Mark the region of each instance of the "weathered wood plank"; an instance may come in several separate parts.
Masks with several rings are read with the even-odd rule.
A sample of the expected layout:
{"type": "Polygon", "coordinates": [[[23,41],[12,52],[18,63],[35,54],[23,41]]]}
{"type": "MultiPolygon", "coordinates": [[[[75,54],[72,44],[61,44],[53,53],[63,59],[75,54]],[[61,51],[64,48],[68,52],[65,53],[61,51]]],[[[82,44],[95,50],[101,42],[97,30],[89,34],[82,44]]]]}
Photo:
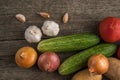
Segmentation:
{"type": "Polygon", "coordinates": [[[1,8],[27,8],[32,7],[32,1],[30,0],[13,0],[15,1],[11,0],[1,0],[0,2],[1,8]]]}
{"type": "Polygon", "coordinates": [[[20,48],[24,46],[34,46],[32,47],[36,48],[36,45],[34,44],[30,44],[28,43],[24,40],[17,40],[13,41],[0,41],[0,46],[1,44],[0,49],[0,56],[6,56],[11,55],[15,55],[16,51],[20,48]]]}
{"type": "MultiPolygon", "coordinates": [[[[87,32],[90,33],[96,33],[98,32],[98,28],[99,24],[98,26],[99,22],[97,21],[82,21],[80,22],[70,22],[67,24],[62,24],[61,22],[60,27],[60,31],[58,35],[59,36],[68,35],[68,34],[83,33],[87,32]]],[[[37,25],[40,29],[43,23],[33,23],[35,24],[31,23],[25,24],[19,23],[15,23],[17,24],[12,24],[0,25],[0,31],[1,29],[0,34],[1,34],[0,36],[0,40],[23,40],[24,38],[24,33],[26,28],[31,25],[37,25]]],[[[42,38],[49,38],[49,37],[44,35],[42,38]]]]}

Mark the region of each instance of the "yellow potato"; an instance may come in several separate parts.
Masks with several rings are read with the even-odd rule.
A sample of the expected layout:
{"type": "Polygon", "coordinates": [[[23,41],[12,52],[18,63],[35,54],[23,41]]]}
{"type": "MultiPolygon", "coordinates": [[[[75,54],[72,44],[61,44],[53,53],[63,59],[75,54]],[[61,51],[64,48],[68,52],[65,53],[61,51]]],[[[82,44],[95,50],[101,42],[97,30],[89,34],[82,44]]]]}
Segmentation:
{"type": "Polygon", "coordinates": [[[91,73],[87,70],[89,69],[84,69],[86,70],[83,70],[77,73],[73,76],[72,80],[102,80],[102,75],[97,75],[89,74],[91,73]]]}
{"type": "Polygon", "coordinates": [[[111,57],[110,59],[109,57],[109,69],[107,73],[105,74],[104,75],[110,79],[113,80],[120,80],[120,60],[116,58],[111,57]]]}

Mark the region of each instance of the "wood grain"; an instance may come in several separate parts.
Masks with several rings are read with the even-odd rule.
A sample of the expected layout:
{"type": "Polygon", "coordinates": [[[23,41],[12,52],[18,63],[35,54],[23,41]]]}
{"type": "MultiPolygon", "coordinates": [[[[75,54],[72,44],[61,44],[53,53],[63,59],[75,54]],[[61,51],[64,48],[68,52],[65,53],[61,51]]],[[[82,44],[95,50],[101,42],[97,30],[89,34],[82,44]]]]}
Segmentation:
{"type": "MultiPolygon", "coordinates": [[[[14,56],[16,52],[20,47],[27,46],[31,46],[35,48],[36,49],[37,44],[30,44],[25,41],[24,36],[24,32],[27,27],[31,25],[36,25],[40,28],[41,28],[43,23],[46,19],[45,19],[35,13],[42,11],[48,12],[51,14],[51,18],[48,20],[53,20],[60,24],[60,32],[58,36],[60,36],[78,33],[86,33],[84,32],[98,34],[98,27],[101,20],[105,17],[109,16],[113,16],[120,17],[120,5],[119,7],[120,0],[0,0],[0,80],[47,80],[70,80],[73,74],[68,76],[62,76],[57,73],[57,71],[54,73],[49,73],[39,71],[36,64],[33,68],[28,69],[24,69],[17,67],[14,60],[14,56]],[[27,20],[26,24],[25,22],[24,24],[15,19],[15,15],[19,13],[23,14],[26,16],[27,20]],[[67,13],[68,11],[70,18],[70,19],[68,23],[67,24],[63,24],[62,21],[62,17],[66,11],[67,13]]],[[[73,52],[69,53],[58,53],[61,59],[61,61],[65,60],[68,57],[72,55],[77,52],[73,52]]],[[[45,39],[50,38],[50,37],[44,35],[41,40],[45,39]]]]}

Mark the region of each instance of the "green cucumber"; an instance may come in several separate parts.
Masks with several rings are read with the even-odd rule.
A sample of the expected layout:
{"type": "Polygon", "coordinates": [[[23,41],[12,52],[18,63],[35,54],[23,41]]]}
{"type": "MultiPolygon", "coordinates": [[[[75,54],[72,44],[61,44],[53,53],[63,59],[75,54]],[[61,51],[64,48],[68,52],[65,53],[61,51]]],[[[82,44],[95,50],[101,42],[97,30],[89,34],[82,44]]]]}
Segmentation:
{"type": "Polygon", "coordinates": [[[79,53],[72,56],[67,59],[60,65],[59,70],[58,70],[61,75],[67,75],[77,71],[78,70],[84,68],[86,65],[87,67],[87,62],[90,57],[95,54],[102,54],[106,56],[107,57],[111,56],[115,53],[117,46],[113,44],[101,44],[96,46],[95,46],[86,50],[79,52],[79,53]]]}
{"type": "Polygon", "coordinates": [[[45,40],[42,41],[38,44],[37,49],[42,52],[50,51],[55,52],[65,52],[79,50],[85,49],[89,47],[93,46],[100,42],[100,38],[96,35],[92,34],[87,34],[83,33],[85,34],[77,34],[65,36],[53,38],[45,40]]]}

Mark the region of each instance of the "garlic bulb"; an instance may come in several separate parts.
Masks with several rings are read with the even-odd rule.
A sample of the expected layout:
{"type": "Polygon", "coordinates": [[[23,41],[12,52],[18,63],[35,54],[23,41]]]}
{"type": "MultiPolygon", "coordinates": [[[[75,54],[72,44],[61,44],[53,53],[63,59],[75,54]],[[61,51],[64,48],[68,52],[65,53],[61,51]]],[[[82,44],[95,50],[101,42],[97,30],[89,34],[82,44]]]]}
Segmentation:
{"type": "Polygon", "coordinates": [[[42,27],[42,30],[45,35],[50,36],[57,36],[57,33],[58,35],[60,28],[59,30],[59,26],[56,22],[52,21],[45,21],[42,27]]]}
{"type": "Polygon", "coordinates": [[[30,43],[36,43],[40,41],[42,36],[41,30],[36,26],[34,24],[33,26],[29,26],[26,30],[24,36],[25,34],[25,39],[30,43]]]}

